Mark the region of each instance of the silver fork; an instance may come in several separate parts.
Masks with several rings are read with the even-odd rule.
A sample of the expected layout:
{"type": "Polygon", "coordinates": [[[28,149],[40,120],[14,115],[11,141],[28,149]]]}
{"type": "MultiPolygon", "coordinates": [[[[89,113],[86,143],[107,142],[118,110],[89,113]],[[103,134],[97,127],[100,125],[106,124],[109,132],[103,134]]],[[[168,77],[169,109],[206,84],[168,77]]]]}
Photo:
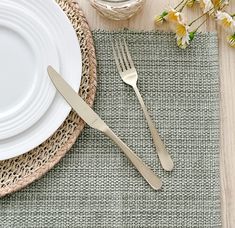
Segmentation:
{"type": "Polygon", "coordinates": [[[119,41],[112,44],[114,57],[117,67],[117,68],[122,79],[125,83],[133,87],[134,90],[137,96],[146,118],[148,125],[150,129],[153,140],[159,157],[159,159],[164,170],[168,171],[172,171],[174,165],[170,155],[166,149],[165,146],[158,133],[154,123],[151,118],[149,114],[146,106],[141,95],[137,86],[138,74],[135,67],[133,62],[129,51],[125,40],[123,38],[123,42],[119,41]]]}

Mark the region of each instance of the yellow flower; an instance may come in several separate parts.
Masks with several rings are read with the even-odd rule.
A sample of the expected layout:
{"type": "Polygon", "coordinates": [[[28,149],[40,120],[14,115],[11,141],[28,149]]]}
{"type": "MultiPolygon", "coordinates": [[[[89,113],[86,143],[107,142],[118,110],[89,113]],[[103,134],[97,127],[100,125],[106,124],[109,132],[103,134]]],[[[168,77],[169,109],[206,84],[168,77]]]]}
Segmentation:
{"type": "Polygon", "coordinates": [[[235,33],[232,35],[227,36],[227,40],[230,46],[235,48],[235,33]]]}
{"type": "Polygon", "coordinates": [[[168,11],[167,19],[169,22],[178,23],[182,21],[182,14],[174,9],[172,9],[168,11]]]}
{"type": "Polygon", "coordinates": [[[223,0],[212,0],[213,5],[216,7],[222,4],[223,0]]]}
{"type": "Polygon", "coordinates": [[[177,39],[177,43],[178,47],[180,47],[182,49],[186,49],[188,46],[188,44],[184,43],[183,45],[182,38],[178,38],[180,39],[177,39]]]}
{"type": "Polygon", "coordinates": [[[225,30],[234,32],[235,30],[235,22],[231,16],[227,13],[225,12],[217,11],[216,16],[217,19],[219,24],[225,29],[225,30]]]}
{"type": "Polygon", "coordinates": [[[188,8],[189,7],[193,7],[193,6],[196,1],[197,0],[188,0],[187,3],[188,8]]]}
{"type": "Polygon", "coordinates": [[[178,23],[176,26],[176,32],[177,42],[178,46],[183,47],[181,48],[186,47],[189,43],[190,39],[190,35],[188,30],[189,28],[186,24],[182,23],[178,23]]]}
{"type": "Polygon", "coordinates": [[[201,0],[199,1],[200,5],[201,9],[202,7],[203,13],[209,12],[208,11],[210,10],[214,7],[212,2],[210,1],[212,0],[201,0]]]}
{"type": "Polygon", "coordinates": [[[154,19],[155,23],[155,24],[160,25],[158,24],[162,24],[164,20],[161,15],[157,15],[157,17],[156,15],[154,19]]]}
{"type": "Polygon", "coordinates": [[[164,21],[165,23],[166,17],[168,14],[168,12],[167,11],[163,11],[161,15],[158,15],[154,17],[155,24],[158,25],[163,24],[164,21]]]}
{"type": "Polygon", "coordinates": [[[228,0],[212,0],[213,6],[214,4],[215,9],[218,9],[216,10],[223,8],[224,6],[229,4],[228,0]]]}
{"type": "Polygon", "coordinates": [[[177,37],[183,37],[187,35],[188,31],[188,26],[186,24],[182,23],[178,23],[176,26],[176,33],[177,37]]]}
{"type": "Polygon", "coordinates": [[[184,40],[184,37],[180,38],[181,37],[177,37],[177,44],[180,48],[184,49],[187,48],[191,41],[194,39],[197,32],[197,30],[193,30],[195,31],[188,32],[187,37],[187,41],[185,40],[186,38],[184,40]]]}

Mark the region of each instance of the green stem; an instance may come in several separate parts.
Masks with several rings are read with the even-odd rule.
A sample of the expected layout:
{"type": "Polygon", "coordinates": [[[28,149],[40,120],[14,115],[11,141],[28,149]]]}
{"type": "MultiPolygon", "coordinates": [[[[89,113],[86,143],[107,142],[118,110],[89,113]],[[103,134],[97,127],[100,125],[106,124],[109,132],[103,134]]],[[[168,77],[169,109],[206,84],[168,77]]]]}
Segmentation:
{"type": "Polygon", "coordinates": [[[174,9],[176,10],[185,0],[182,0],[174,9]]]}
{"type": "Polygon", "coordinates": [[[232,18],[235,17],[235,13],[231,15],[232,18]]]}
{"type": "Polygon", "coordinates": [[[179,12],[182,12],[183,8],[184,9],[188,2],[188,0],[186,0],[182,7],[179,9],[179,12]]]}
{"type": "Polygon", "coordinates": [[[228,5],[223,5],[221,9],[219,10],[222,10],[228,5]]]}
{"type": "Polygon", "coordinates": [[[206,15],[212,10],[215,8],[211,8],[211,9],[204,13],[200,16],[191,22],[189,25],[190,26],[197,21],[206,15]]]}
{"type": "Polygon", "coordinates": [[[196,33],[200,27],[209,19],[207,17],[195,30],[196,33]]]}

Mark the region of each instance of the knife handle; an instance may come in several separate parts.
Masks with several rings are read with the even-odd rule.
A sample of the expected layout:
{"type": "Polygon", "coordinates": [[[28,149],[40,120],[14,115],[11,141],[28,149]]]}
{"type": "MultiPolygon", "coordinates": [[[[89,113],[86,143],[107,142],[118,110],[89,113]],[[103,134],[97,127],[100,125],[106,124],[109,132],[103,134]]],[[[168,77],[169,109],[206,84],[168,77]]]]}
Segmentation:
{"type": "Polygon", "coordinates": [[[103,130],[104,134],[114,141],[124,153],[131,162],[153,189],[158,190],[161,188],[162,184],[162,183],[159,177],[142,161],[126,144],[108,127],[103,130]]]}

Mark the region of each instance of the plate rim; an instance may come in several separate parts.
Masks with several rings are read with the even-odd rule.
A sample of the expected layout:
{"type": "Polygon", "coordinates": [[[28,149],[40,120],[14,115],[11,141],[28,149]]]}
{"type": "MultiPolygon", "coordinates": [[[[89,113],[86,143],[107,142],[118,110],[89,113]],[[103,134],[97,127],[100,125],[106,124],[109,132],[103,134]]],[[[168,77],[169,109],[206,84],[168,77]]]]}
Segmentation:
{"type": "MultiPolygon", "coordinates": [[[[56,92],[48,89],[48,84],[46,81],[46,71],[42,69],[39,69],[39,73],[44,75],[35,81],[35,83],[39,83],[42,85],[35,86],[37,90],[31,92],[31,96],[27,98],[25,102],[21,104],[19,109],[10,114],[11,117],[15,114],[14,118],[4,117],[2,121],[0,119],[0,125],[1,129],[0,134],[0,141],[14,136],[24,131],[30,127],[35,123],[42,117],[49,107],[54,99],[56,92]],[[14,135],[11,132],[10,127],[11,123],[15,131],[14,135]],[[16,122],[23,117],[24,122],[20,121],[20,122],[16,122]],[[42,92],[44,89],[46,93],[43,96],[42,92]],[[30,106],[26,109],[23,108],[28,105],[30,106]],[[45,99],[49,97],[49,98],[45,103],[45,99]],[[40,105],[40,111],[38,109],[40,105]],[[29,115],[31,115],[29,120],[29,115]],[[37,104],[37,107],[34,106],[37,104]]],[[[39,22],[34,19],[29,13],[25,12],[18,8],[13,4],[5,4],[5,2],[1,2],[0,4],[7,9],[10,7],[12,11],[2,9],[5,13],[3,19],[0,24],[10,30],[16,33],[32,46],[33,51],[40,55],[42,58],[42,49],[47,50],[50,46],[52,51],[48,54],[51,60],[53,59],[55,66],[59,67],[58,60],[58,54],[56,48],[48,34],[42,35],[41,36],[42,32],[45,32],[39,22]],[[10,17],[12,12],[24,13],[25,17],[22,21],[18,20],[19,15],[17,13],[17,18],[10,17]],[[37,29],[34,29],[35,25],[33,25],[33,21],[37,25],[37,29]],[[25,21],[27,24],[26,26],[25,21]]],[[[40,63],[45,64],[47,57],[40,63]]]]}

